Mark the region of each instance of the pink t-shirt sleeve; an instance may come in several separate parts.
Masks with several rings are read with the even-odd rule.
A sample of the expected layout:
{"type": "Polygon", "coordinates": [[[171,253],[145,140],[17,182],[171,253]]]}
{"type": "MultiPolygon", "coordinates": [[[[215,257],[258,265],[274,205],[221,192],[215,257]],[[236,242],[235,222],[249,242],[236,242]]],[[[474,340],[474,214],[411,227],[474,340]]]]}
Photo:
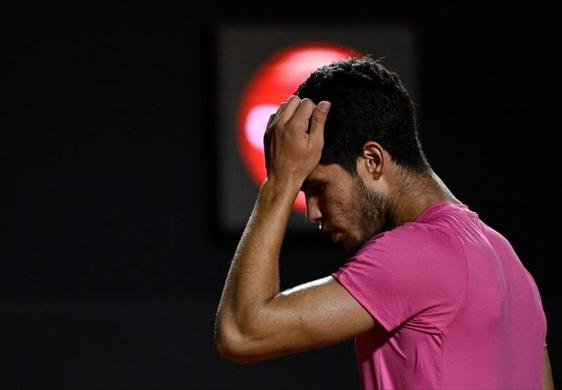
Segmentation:
{"type": "Polygon", "coordinates": [[[371,315],[389,331],[405,323],[410,327],[429,333],[440,333],[454,317],[463,301],[466,292],[467,282],[466,259],[461,245],[456,238],[440,230],[417,223],[407,223],[392,230],[377,235],[367,243],[341,267],[332,274],[371,315]]]}

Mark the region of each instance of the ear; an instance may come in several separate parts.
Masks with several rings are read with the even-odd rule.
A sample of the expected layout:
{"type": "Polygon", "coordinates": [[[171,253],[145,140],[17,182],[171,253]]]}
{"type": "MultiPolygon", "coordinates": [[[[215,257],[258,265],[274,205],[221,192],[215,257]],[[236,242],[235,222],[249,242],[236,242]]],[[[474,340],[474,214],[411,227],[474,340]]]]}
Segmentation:
{"type": "Polygon", "coordinates": [[[383,167],[386,162],[385,157],[382,146],[378,143],[374,141],[369,141],[364,144],[362,152],[359,156],[357,160],[357,168],[358,172],[361,170],[367,175],[376,180],[379,179],[383,172],[383,167]]]}

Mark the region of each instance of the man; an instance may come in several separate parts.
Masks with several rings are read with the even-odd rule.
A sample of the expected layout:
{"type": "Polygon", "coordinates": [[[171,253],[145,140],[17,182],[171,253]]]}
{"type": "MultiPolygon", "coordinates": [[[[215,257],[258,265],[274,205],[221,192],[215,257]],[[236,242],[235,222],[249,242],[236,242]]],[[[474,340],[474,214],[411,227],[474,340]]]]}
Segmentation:
{"type": "Polygon", "coordinates": [[[538,289],[506,239],[479,219],[478,215],[457,199],[432,170],[421,148],[415,124],[413,103],[397,76],[369,57],[336,62],[316,70],[270,119],[264,139],[268,175],[232,261],[218,309],[215,340],[218,353],[224,358],[246,364],[340,343],[354,337],[362,388],[447,389],[473,389],[548,388],[553,386],[546,344],[546,322],[538,289]],[[300,189],[306,193],[307,219],[348,249],[356,252],[332,275],[279,292],[278,258],[291,207],[300,189]]]}

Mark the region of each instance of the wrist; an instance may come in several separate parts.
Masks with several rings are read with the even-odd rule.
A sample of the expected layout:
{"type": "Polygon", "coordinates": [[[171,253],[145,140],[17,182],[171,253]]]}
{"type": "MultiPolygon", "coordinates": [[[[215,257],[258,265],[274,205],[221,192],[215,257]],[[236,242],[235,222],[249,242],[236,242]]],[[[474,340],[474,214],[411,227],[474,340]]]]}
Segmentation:
{"type": "Polygon", "coordinates": [[[278,197],[290,198],[292,202],[302,187],[302,179],[301,181],[291,178],[281,178],[270,176],[268,176],[262,185],[262,189],[271,193],[278,197]]]}

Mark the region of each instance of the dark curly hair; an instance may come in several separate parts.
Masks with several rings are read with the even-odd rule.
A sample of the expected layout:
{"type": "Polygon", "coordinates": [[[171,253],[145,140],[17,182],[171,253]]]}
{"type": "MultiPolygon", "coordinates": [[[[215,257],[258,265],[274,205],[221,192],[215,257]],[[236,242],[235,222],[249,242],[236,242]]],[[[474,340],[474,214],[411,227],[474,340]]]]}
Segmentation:
{"type": "Polygon", "coordinates": [[[411,172],[420,173],[428,172],[430,166],[423,152],[418,135],[414,112],[414,104],[397,75],[387,69],[371,56],[367,55],[359,58],[351,58],[321,67],[311,74],[298,88],[295,94],[301,98],[309,98],[316,103],[326,99],[332,103],[324,131],[324,145],[320,163],[326,165],[336,163],[351,174],[356,175],[356,159],[361,154],[364,144],[370,140],[377,142],[388,152],[395,163],[411,172]]]}

